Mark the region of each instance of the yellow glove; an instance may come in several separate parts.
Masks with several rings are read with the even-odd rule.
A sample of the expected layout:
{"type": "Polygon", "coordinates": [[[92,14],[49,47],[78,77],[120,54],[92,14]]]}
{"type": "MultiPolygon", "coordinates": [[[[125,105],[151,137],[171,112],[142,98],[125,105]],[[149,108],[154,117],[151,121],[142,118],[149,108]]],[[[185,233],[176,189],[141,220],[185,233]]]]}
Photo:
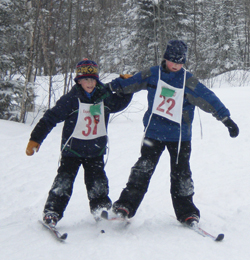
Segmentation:
{"type": "Polygon", "coordinates": [[[120,77],[123,79],[127,79],[133,76],[134,75],[128,74],[120,74],[120,77]]]}
{"type": "Polygon", "coordinates": [[[33,155],[35,153],[33,152],[38,152],[39,148],[40,148],[40,144],[34,141],[30,140],[28,143],[26,150],[26,154],[29,156],[33,155]]]}

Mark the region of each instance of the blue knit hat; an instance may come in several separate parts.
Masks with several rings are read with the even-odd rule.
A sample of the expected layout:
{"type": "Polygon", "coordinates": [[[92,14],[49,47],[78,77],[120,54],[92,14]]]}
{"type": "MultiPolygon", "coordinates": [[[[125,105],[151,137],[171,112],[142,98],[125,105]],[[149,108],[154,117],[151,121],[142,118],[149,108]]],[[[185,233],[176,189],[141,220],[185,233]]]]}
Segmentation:
{"type": "Polygon", "coordinates": [[[74,79],[76,83],[77,83],[79,79],[86,78],[92,78],[97,80],[97,82],[101,82],[99,80],[98,70],[98,67],[96,63],[95,62],[90,60],[86,58],[85,58],[77,64],[76,71],[76,75],[75,79],[74,79]]]}
{"type": "Polygon", "coordinates": [[[164,59],[168,60],[175,63],[181,64],[185,64],[186,60],[187,48],[187,46],[183,41],[179,40],[170,40],[167,45],[167,47],[164,55],[164,59]]]}

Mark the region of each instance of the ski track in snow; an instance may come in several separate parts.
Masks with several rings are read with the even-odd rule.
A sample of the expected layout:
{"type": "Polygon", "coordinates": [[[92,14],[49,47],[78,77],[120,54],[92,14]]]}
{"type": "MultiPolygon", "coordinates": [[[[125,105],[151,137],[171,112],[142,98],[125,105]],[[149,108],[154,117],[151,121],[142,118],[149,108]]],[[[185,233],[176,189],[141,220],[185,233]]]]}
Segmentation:
{"type": "MultiPolygon", "coordinates": [[[[249,240],[250,190],[249,129],[250,87],[231,87],[212,89],[231,112],[231,117],[238,125],[240,129],[240,134],[236,139],[231,138],[225,126],[210,115],[203,112],[196,113],[193,128],[193,135],[191,165],[195,187],[195,193],[194,200],[201,212],[200,226],[208,232],[214,235],[225,233],[225,239],[221,242],[215,242],[208,238],[203,237],[184,227],[170,216],[174,215],[170,197],[169,168],[169,157],[167,151],[164,152],[157,167],[146,195],[135,217],[131,220],[131,224],[124,228],[120,222],[114,223],[104,221],[100,223],[95,222],[89,211],[87,196],[83,180],[83,169],[80,170],[75,182],[73,195],[63,218],[58,224],[57,228],[61,233],[68,232],[67,242],[59,243],[38,221],[41,217],[44,204],[49,190],[55,177],[58,164],[62,124],[60,124],[47,136],[38,153],[30,157],[26,156],[25,149],[34,125],[16,123],[0,120],[0,138],[1,142],[0,151],[1,158],[0,171],[0,231],[0,258],[6,260],[80,259],[93,260],[147,260],[152,259],[163,260],[167,259],[182,260],[245,260],[249,258],[250,252],[249,240]],[[203,139],[201,139],[200,120],[202,124],[203,139]],[[99,231],[105,230],[104,235],[99,231]]],[[[131,168],[136,161],[140,154],[140,145],[143,134],[142,117],[147,106],[146,93],[142,91],[134,96],[132,104],[125,113],[115,118],[110,124],[108,129],[110,150],[106,170],[109,179],[111,200],[115,201],[126,184],[131,168]]]]}

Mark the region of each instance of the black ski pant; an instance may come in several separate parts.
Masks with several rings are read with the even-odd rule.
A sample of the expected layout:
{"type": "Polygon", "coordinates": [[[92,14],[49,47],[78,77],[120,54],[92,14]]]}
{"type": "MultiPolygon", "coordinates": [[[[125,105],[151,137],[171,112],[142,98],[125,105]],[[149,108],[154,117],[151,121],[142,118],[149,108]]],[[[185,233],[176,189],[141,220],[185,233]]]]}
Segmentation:
{"type": "Polygon", "coordinates": [[[182,222],[189,216],[193,214],[200,216],[199,210],[196,207],[193,202],[194,187],[192,178],[191,177],[191,172],[189,162],[191,150],[191,142],[187,141],[181,142],[181,145],[178,160],[178,164],[177,162],[178,142],[163,142],[148,138],[145,138],[141,149],[141,156],[132,168],[126,188],[122,192],[118,201],[114,202],[113,208],[126,207],[129,211],[129,217],[133,217],[135,214],[148,188],[150,180],[155,170],[157,164],[162,153],[166,146],[170,155],[171,171],[171,196],[173,205],[177,219],[182,222]]]}
{"type": "Polygon", "coordinates": [[[69,157],[61,157],[60,165],[58,169],[58,173],[54,180],[53,184],[50,190],[44,209],[44,213],[51,211],[55,212],[59,215],[59,219],[61,219],[71,197],[73,189],[73,185],[79,169],[80,165],[82,165],[84,169],[84,179],[87,191],[91,213],[93,213],[100,208],[105,207],[109,209],[112,205],[110,198],[108,197],[109,189],[108,184],[108,180],[106,174],[104,170],[104,166],[103,156],[91,158],[69,157]]]}

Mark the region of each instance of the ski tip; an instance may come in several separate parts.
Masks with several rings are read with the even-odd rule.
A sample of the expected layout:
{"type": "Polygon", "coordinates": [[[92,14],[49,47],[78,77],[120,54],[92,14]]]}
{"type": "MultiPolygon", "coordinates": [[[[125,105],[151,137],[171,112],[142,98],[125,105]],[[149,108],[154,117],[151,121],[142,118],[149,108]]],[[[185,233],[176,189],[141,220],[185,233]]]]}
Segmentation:
{"type": "Polygon", "coordinates": [[[215,240],[215,241],[219,241],[218,242],[223,240],[224,238],[224,234],[219,234],[215,240]]]}
{"type": "Polygon", "coordinates": [[[67,239],[68,235],[67,233],[63,233],[65,234],[61,235],[60,240],[64,241],[65,240],[67,239]]]}

